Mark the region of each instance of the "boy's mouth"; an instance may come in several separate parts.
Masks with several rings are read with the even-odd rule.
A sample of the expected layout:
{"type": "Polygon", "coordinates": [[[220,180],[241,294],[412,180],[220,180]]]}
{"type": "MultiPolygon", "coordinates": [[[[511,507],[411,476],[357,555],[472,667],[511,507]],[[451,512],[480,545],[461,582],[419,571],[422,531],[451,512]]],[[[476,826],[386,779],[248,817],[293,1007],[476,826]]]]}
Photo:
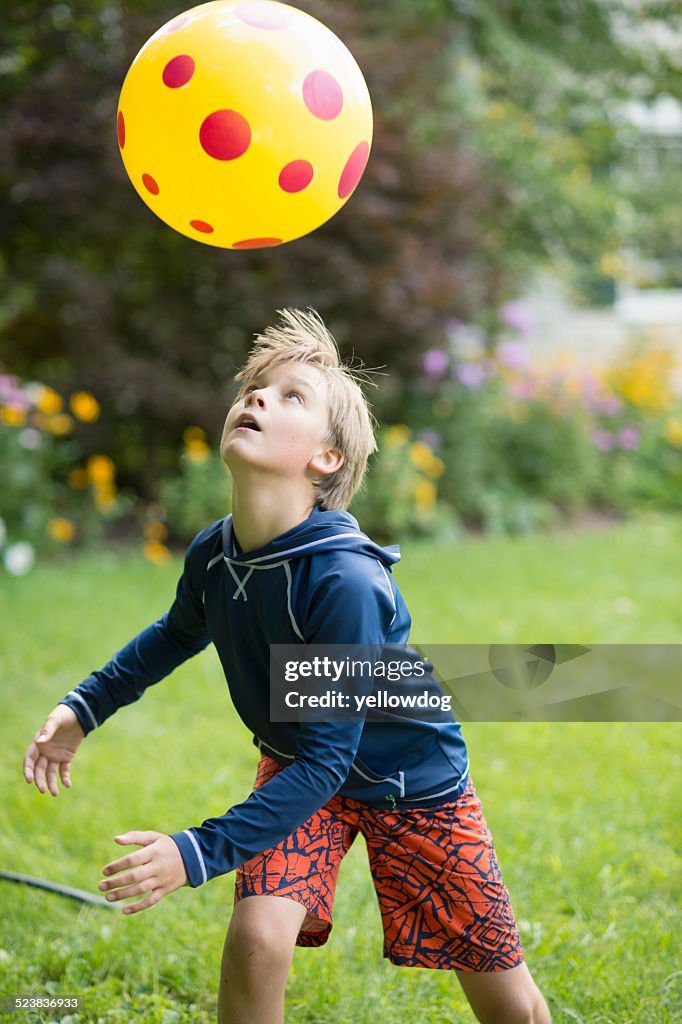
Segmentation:
{"type": "Polygon", "coordinates": [[[244,414],[238,418],[235,430],[242,428],[254,430],[260,432],[261,428],[254,417],[249,414],[244,414]]]}

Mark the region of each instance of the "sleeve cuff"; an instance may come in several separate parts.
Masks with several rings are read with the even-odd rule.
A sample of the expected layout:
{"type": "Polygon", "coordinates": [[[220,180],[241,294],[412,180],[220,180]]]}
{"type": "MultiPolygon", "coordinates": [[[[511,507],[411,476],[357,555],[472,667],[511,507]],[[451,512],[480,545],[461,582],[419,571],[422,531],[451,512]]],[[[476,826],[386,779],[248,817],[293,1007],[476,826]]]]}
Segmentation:
{"type": "Polygon", "coordinates": [[[71,691],[66,697],[59,702],[70,708],[75,714],[83,730],[86,735],[98,727],[98,723],[91,708],[81,695],[75,691],[71,691]]]}
{"type": "Polygon", "coordinates": [[[189,883],[192,888],[196,888],[208,880],[205,862],[196,838],[191,828],[170,836],[178,847],[183,860],[189,883]]]}

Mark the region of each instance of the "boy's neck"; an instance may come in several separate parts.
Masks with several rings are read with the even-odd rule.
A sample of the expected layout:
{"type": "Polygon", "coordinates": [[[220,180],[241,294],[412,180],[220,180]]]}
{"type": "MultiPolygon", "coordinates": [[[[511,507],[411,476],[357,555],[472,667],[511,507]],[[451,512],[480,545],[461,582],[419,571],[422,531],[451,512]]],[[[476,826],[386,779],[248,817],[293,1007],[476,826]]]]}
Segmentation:
{"type": "Polygon", "coordinates": [[[253,551],[264,547],[274,539],[303,522],[309,517],[314,506],[314,499],[308,494],[283,494],[269,490],[239,489],[234,480],[232,498],[232,523],[235,536],[243,552],[253,551]]]}

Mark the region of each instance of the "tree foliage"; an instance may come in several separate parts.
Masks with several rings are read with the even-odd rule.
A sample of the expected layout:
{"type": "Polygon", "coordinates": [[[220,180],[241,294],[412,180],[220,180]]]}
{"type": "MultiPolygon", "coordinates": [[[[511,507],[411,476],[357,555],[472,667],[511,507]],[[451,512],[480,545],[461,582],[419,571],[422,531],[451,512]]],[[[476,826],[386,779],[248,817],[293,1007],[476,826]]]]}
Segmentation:
{"type": "Polygon", "coordinates": [[[354,351],[370,366],[386,366],[391,376],[380,378],[379,412],[396,417],[422,351],[440,340],[450,319],[485,318],[513,293],[530,267],[543,258],[593,262],[616,244],[614,198],[609,189],[609,169],[618,154],[618,135],[609,105],[634,92],[655,94],[673,76],[660,52],[625,45],[617,22],[656,18],[662,5],[546,0],[530,5],[509,0],[389,0],[382,4],[304,0],[297,5],[324,21],[348,44],[366,75],[376,113],[373,153],[363,182],[342,212],[312,235],[276,250],[231,252],[196,244],[161,224],[139,201],[125,175],[115,144],[116,101],[127,67],[144,40],[178,9],[166,0],[60,2],[28,0],[12,6],[0,29],[0,214],[4,254],[0,260],[0,362],[25,376],[35,374],[66,391],[81,386],[94,392],[104,408],[99,430],[131,479],[152,495],[170,456],[169,442],[195,422],[216,436],[229,398],[231,377],[243,358],[250,339],[283,305],[313,305],[323,313],[347,355],[354,351]]]}

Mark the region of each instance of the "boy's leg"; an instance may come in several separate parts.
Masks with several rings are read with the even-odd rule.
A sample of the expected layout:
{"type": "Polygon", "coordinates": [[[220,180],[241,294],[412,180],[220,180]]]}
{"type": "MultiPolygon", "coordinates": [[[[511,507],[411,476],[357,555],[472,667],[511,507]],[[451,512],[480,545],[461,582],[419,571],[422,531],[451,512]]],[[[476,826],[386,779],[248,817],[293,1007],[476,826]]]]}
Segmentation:
{"type": "Polygon", "coordinates": [[[508,892],[502,878],[491,835],[470,778],[457,801],[436,806],[408,810],[359,812],[359,827],[365,837],[384,928],[384,955],[397,965],[454,970],[473,1009],[481,1024],[550,1024],[549,1011],[526,966],[518,930],[508,892]]]}
{"type": "Polygon", "coordinates": [[[290,899],[273,896],[252,896],[243,899],[235,906],[224,946],[218,1000],[218,1024],[282,1024],[284,1011],[284,993],[298,934],[307,912],[305,907],[290,899]]]}
{"type": "Polygon", "coordinates": [[[482,972],[456,971],[458,979],[477,1019],[482,1024],[551,1024],[550,1013],[543,997],[532,978],[526,965],[524,961],[517,966],[506,971],[482,972]]]}

